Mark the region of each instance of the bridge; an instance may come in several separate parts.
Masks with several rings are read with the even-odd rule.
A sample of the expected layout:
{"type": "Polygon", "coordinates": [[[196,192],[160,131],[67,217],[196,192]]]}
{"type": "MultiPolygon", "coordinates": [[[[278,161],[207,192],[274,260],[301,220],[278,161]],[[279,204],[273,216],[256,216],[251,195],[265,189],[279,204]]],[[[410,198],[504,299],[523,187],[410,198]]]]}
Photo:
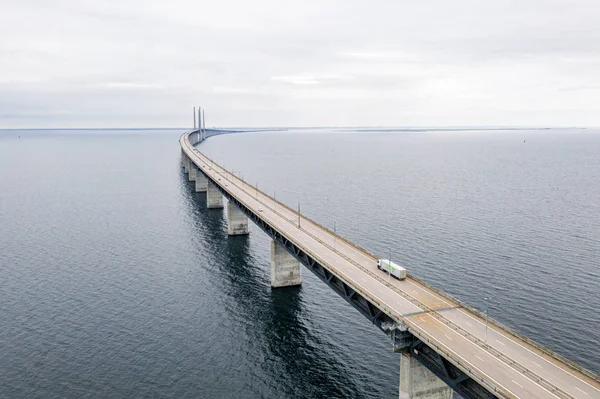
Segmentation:
{"type": "Polygon", "coordinates": [[[596,375],[493,320],[488,320],[485,315],[411,275],[404,280],[393,279],[377,268],[378,257],[329,230],[244,181],[199,151],[196,146],[208,137],[225,132],[205,129],[201,127],[180,136],[182,164],[197,192],[206,192],[207,208],[224,208],[224,197],[227,201],[226,208],[228,235],[248,234],[248,220],[252,221],[271,237],[271,285],[275,288],[301,284],[301,265],[305,266],[390,338],[393,351],[400,353],[400,399],[428,398],[452,398],[452,390],[467,398],[521,398],[600,399],[600,378],[596,375]]]}

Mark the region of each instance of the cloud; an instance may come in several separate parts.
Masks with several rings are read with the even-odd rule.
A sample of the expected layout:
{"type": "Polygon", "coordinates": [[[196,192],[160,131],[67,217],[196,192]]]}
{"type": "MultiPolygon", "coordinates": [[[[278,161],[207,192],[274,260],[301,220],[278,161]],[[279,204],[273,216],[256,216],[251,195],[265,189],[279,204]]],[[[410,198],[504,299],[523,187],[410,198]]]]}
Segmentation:
{"type": "Polygon", "coordinates": [[[294,85],[314,85],[331,82],[342,81],[349,81],[355,79],[351,76],[346,76],[333,73],[326,73],[322,74],[308,74],[293,76],[275,76],[270,79],[278,82],[288,83],[294,85]]]}
{"type": "Polygon", "coordinates": [[[271,78],[273,81],[277,81],[281,82],[288,83],[295,85],[315,85],[321,83],[314,76],[306,75],[300,76],[275,76],[271,78]]]}
{"type": "Polygon", "coordinates": [[[141,83],[127,82],[109,82],[104,84],[100,84],[99,87],[105,88],[118,89],[158,89],[162,88],[162,86],[154,84],[141,83]]]}
{"type": "Polygon", "coordinates": [[[240,0],[206,1],[176,0],[146,0],[143,5],[136,0],[55,0],[13,0],[3,3],[0,24],[0,127],[145,126],[190,126],[189,108],[202,103],[210,122],[220,126],[277,125],[600,125],[600,25],[600,4],[595,0],[579,0],[576,7],[558,0],[480,2],[475,0],[413,2],[385,0],[373,3],[355,0],[305,0],[245,2],[240,0]]]}

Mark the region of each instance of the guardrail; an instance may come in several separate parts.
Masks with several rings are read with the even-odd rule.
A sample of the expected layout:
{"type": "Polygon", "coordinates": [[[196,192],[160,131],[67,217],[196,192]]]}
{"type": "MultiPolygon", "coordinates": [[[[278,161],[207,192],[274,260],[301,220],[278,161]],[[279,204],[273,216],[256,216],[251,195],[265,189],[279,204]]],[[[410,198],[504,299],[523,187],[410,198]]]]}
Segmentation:
{"type": "MultiPolygon", "coordinates": [[[[496,320],[488,317],[488,323],[524,341],[542,352],[563,363],[576,371],[580,372],[594,381],[600,382],[600,376],[599,376],[566,358],[545,347],[524,335],[496,320]]],[[[461,307],[475,314],[483,319],[487,316],[482,312],[461,301],[433,286],[412,274],[408,273],[409,277],[413,279],[439,295],[445,298],[455,302],[461,307]]]]}
{"type": "MultiPolygon", "coordinates": [[[[298,226],[303,232],[322,245],[333,251],[362,271],[378,281],[430,315],[470,340],[496,357],[501,361],[511,366],[550,391],[563,397],[569,399],[573,397],[552,383],[546,380],[486,343],[420,301],[387,282],[380,276],[361,265],[305,229],[298,226]]],[[[197,152],[199,157],[204,157],[223,172],[216,172],[231,182],[231,177],[242,185],[237,187],[250,195],[245,186],[251,187],[255,194],[255,200],[271,210],[288,222],[296,224],[275,209],[275,203],[284,208],[292,214],[326,232],[337,239],[354,248],[376,261],[377,257],[371,253],[311,219],[300,214],[295,210],[265,193],[257,187],[249,184],[239,177],[228,171],[213,160],[196,149],[187,138],[193,131],[184,134],[186,143],[191,151],[197,152]],[[258,199],[258,193],[267,198],[269,203],[258,199]]],[[[469,375],[488,386],[497,394],[501,393],[506,397],[510,397],[485,380],[477,371],[471,368],[469,364],[452,355],[448,350],[442,348],[421,333],[418,326],[381,303],[368,292],[363,292],[359,285],[347,282],[348,276],[344,281],[355,290],[386,312],[392,319],[409,327],[411,333],[422,338],[433,348],[443,354],[457,366],[469,375]]],[[[537,349],[596,381],[600,381],[599,377],[580,366],[544,347],[495,320],[487,319],[491,324],[531,345],[537,349]]],[[[418,278],[410,273],[409,277],[439,295],[453,302],[458,306],[484,319],[484,314],[418,278]]],[[[319,258],[301,244],[289,239],[296,245],[315,258],[319,258]]],[[[318,261],[329,266],[340,274],[345,274],[320,258],[318,261]]]]}

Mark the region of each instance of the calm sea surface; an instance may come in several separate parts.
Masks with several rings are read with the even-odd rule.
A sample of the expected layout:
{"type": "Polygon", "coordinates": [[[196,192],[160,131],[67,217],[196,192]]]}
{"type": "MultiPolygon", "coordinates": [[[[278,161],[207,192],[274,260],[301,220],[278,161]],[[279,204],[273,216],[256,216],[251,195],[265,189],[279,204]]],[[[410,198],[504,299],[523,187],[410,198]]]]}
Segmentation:
{"type": "MultiPolygon", "coordinates": [[[[179,130],[156,131],[0,131],[0,398],[124,397],[252,398],[397,397],[399,360],[384,335],[304,268],[302,287],[271,291],[269,281],[269,238],[253,225],[249,236],[228,238],[223,210],[206,210],[206,194],[194,192],[180,167],[179,130]]],[[[324,130],[233,134],[211,138],[199,148],[231,170],[294,208],[299,202],[304,213],[377,254],[389,255],[421,278],[480,309],[487,296],[491,316],[599,374],[600,361],[600,131],[580,130],[457,132],[348,132],[324,130]]]]}

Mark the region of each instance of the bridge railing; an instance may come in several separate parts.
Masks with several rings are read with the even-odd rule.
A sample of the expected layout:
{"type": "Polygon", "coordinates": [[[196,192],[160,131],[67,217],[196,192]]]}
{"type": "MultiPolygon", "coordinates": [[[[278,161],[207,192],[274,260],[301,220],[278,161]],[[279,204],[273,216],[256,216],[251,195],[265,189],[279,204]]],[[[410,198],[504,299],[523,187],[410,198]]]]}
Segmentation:
{"type": "MultiPolygon", "coordinates": [[[[375,260],[377,258],[371,253],[311,219],[298,213],[298,212],[280,201],[272,197],[256,187],[249,184],[239,177],[234,174],[229,172],[205,154],[200,154],[213,164],[218,166],[244,186],[251,187],[265,197],[285,208],[294,215],[298,216],[321,229],[326,231],[331,235],[371,257],[375,260]]],[[[492,319],[488,319],[491,324],[519,338],[543,352],[596,381],[599,380],[598,376],[565,358],[542,346],[527,337],[520,334],[499,322],[492,319]]],[[[482,318],[486,316],[477,309],[473,308],[440,290],[432,286],[415,276],[411,274],[410,277],[439,295],[454,302],[459,306],[477,315],[482,318]]],[[[424,339],[427,343],[447,356],[456,363],[457,367],[462,368],[467,367],[464,371],[474,375],[475,371],[467,366],[457,358],[451,355],[448,351],[438,347],[434,342],[425,337],[413,327],[411,333],[419,336],[424,339]]],[[[544,381],[552,391],[563,393],[559,388],[548,382],[540,378],[534,373],[523,367],[522,372],[539,381],[544,381]]],[[[399,319],[392,314],[387,314],[399,323],[408,324],[413,324],[403,319],[399,319]]],[[[379,303],[367,294],[368,298],[387,312],[390,311],[385,306],[379,303]]],[[[493,385],[487,384],[493,388],[495,393],[500,393],[493,385]]],[[[191,147],[195,149],[189,140],[186,140],[191,147]]],[[[274,210],[267,204],[261,201],[262,204],[274,210]]],[[[437,314],[433,309],[429,309],[432,314],[437,314]]],[[[515,363],[512,359],[508,358],[507,361],[515,363]]],[[[479,376],[480,381],[485,382],[483,378],[479,376]]],[[[455,329],[461,329],[457,325],[455,329]]],[[[475,341],[481,341],[477,337],[475,341]]],[[[479,346],[488,347],[485,344],[479,346]]],[[[471,333],[465,332],[466,334],[471,335],[471,333]]],[[[318,241],[323,242],[319,238],[318,241]]],[[[501,353],[501,357],[505,357],[501,353]]]]}
{"type": "MultiPolygon", "coordinates": [[[[585,375],[593,380],[600,382],[600,376],[599,376],[555,352],[547,348],[515,330],[496,320],[488,317],[488,323],[524,341],[544,353],[567,365],[573,369],[585,375]]],[[[455,303],[461,307],[483,319],[487,316],[479,310],[435,287],[424,281],[410,272],[408,276],[439,295],[455,303]]],[[[300,214],[301,218],[309,222],[330,234],[346,244],[355,248],[376,260],[379,258],[374,254],[333,231],[308,217],[304,215],[300,214]]],[[[285,204],[263,192],[255,186],[256,190],[265,196],[271,198],[277,203],[297,215],[297,211],[291,208],[285,204]]],[[[232,173],[234,177],[245,184],[250,185],[232,173]]],[[[214,163],[216,162],[204,154],[203,155],[214,163]]]]}
{"type": "MultiPolygon", "coordinates": [[[[593,380],[600,382],[600,376],[597,375],[581,366],[549,349],[513,329],[494,319],[488,317],[488,323],[524,341],[535,348],[557,360],[560,362],[581,373],[593,380]]],[[[426,282],[414,275],[409,273],[409,277],[413,279],[439,295],[455,302],[461,307],[475,314],[485,320],[486,314],[475,308],[474,308],[426,282]]]]}
{"type": "MultiPolygon", "coordinates": [[[[447,348],[442,347],[419,331],[420,328],[409,320],[397,315],[394,311],[369,294],[357,289],[362,295],[381,309],[393,320],[397,323],[408,326],[411,333],[451,361],[458,367],[473,378],[485,385],[496,394],[508,398],[511,396],[500,390],[492,383],[486,380],[480,373],[473,369],[457,355],[456,355],[447,348]]],[[[223,167],[212,159],[198,151],[199,154],[213,165],[213,170],[216,167],[223,170],[229,177],[233,177],[242,187],[246,185],[259,192],[266,197],[272,199],[277,203],[284,207],[293,214],[297,215],[297,212],[281,202],[276,200],[260,190],[246,182],[242,179],[229,172],[223,167]]],[[[322,260],[318,261],[326,265],[329,269],[335,272],[336,276],[352,287],[358,287],[356,283],[343,272],[327,262],[322,260]]],[[[294,243],[300,248],[307,253],[311,254],[312,252],[300,243],[294,243]]],[[[191,151],[196,150],[192,144],[188,141],[188,147],[191,151]]],[[[320,224],[316,223],[308,218],[302,217],[320,227],[320,224]]],[[[223,176],[226,180],[231,181],[231,180],[216,170],[214,171],[223,176]]],[[[270,208],[268,204],[260,201],[266,207],[270,208]]],[[[304,230],[307,234],[312,235],[304,230]]],[[[320,241],[316,237],[312,237],[320,241]]]]}

